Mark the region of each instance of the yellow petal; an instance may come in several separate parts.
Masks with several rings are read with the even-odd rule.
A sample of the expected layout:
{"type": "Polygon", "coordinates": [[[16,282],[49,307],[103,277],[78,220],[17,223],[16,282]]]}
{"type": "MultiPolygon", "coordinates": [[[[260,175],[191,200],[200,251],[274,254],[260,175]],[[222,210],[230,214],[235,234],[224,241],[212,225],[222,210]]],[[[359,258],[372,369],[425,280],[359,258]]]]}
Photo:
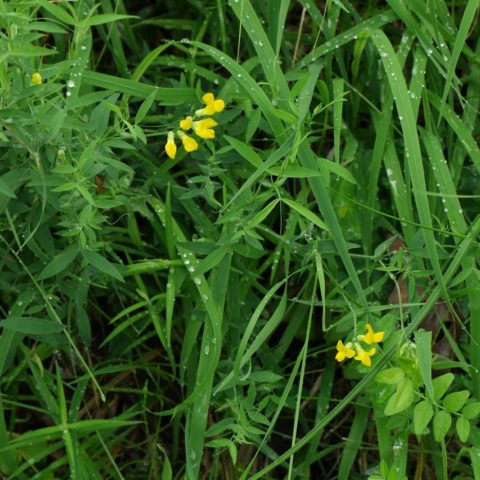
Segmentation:
{"type": "Polygon", "coordinates": [[[367,330],[367,334],[363,336],[362,341],[363,341],[369,345],[373,344],[374,343],[378,343],[382,341],[384,336],[384,332],[374,332],[373,327],[368,322],[366,325],[367,330]]]}
{"type": "Polygon", "coordinates": [[[374,339],[373,337],[375,343],[378,343],[382,341],[384,337],[385,332],[378,332],[373,335],[374,339]]]}
{"type": "Polygon", "coordinates": [[[168,133],[168,138],[167,142],[165,146],[165,151],[167,155],[170,159],[174,159],[176,155],[177,149],[176,145],[174,141],[174,135],[173,131],[168,133]]]}
{"type": "Polygon", "coordinates": [[[370,367],[371,365],[371,358],[368,356],[364,356],[361,361],[364,366],[370,367]]]}
{"type": "Polygon", "coordinates": [[[215,100],[213,104],[215,112],[219,113],[224,110],[225,106],[224,100],[218,99],[216,100],[215,100]]]}
{"type": "Polygon", "coordinates": [[[205,107],[196,111],[195,114],[197,116],[202,116],[211,115],[215,114],[215,111],[213,103],[211,103],[205,107]]]}
{"type": "Polygon", "coordinates": [[[173,143],[167,142],[167,144],[165,146],[165,150],[167,154],[170,159],[174,159],[176,155],[177,149],[175,143],[173,143]]]}
{"type": "Polygon", "coordinates": [[[355,350],[354,350],[351,348],[346,348],[345,354],[347,358],[353,358],[356,354],[355,350]]]}
{"type": "Polygon", "coordinates": [[[339,351],[336,355],[335,358],[338,362],[342,362],[345,358],[346,356],[344,352],[343,351],[339,351]]]}
{"type": "Polygon", "coordinates": [[[211,139],[215,138],[215,132],[213,129],[197,128],[195,130],[196,135],[197,135],[202,138],[207,139],[211,139]]]}
{"type": "Polygon", "coordinates": [[[213,93],[207,93],[202,96],[202,98],[203,102],[207,105],[214,103],[215,99],[213,93]]]}
{"type": "Polygon", "coordinates": [[[183,130],[187,131],[192,128],[192,119],[191,115],[180,121],[180,128],[183,130]]]}
{"type": "Polygon", "coordinates": [[[192,138],[186,135],[184,135],[182,139],[182,142],[184,147],[187,152],[191,152],[197,150],[198,148],[198,143],[192,138]]]}
{"type": "Polygon", "coordinates": [[[36,72],[32,74],[31,80],[31,84],[34,85],[38,85],[42,84],[42,78],[40,73],[36,72]]]}
{"type": "Polygon", "coordinates": [[[216,127],[219,124],[212,118],[206,118],[199,121],[195,122],[194,121],[194,125],[200,128],[204,129],[216,127]]]}

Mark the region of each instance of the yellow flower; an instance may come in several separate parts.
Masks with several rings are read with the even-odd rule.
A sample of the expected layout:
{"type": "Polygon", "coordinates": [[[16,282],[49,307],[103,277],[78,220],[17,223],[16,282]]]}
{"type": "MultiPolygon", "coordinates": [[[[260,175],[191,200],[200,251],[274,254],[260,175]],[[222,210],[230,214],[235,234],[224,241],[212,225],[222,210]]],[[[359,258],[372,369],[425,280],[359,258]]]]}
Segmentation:
{"type": "Polygon", "coordinates": [[[186,118],[181,120],[180,123],[180,128],[183,130],[187,131],[191,129],[192,127],[192,120],[193,120],[191,116],[187,116],[186,118]]]}
{"type": "Polygon", "coordinates": [[[191,152],[197,150],[198,148],[198,143],[191,137],[187,136],[187,135],[180,131],[177,133],[180,135],[184,147],[187,152],[191,152]]]}
{"type": "Polygon", "coordinates": [[[168,138],[165,147],[165,151],[168,156],[170,159],[174,159],[176,155],[177,149],[177,147],[174,141],[174,135],[173,131],[168,133],[168,138]]]}
{"type": "Polygon", "coordinates": [[[367,344],[370,345],[374,343],[379,343],[383,340],[384,334],[384,332],[374,332],[374,331],[372,327],[369,323],[366,324],[367,332],[365,335],[361,335],[357,337],[367,344]]]}
{"type": "Polygon", "coordinates": [[[207,105],[202,109],[196,110],[196,115],[199,116],[211,115],[222,112],[225,108],[225,104],[223,100],[219,99],[215,99],[213,93],[206,93],[202,98],[203,102],[207,105]]]}
{"type": "Polygon", "coordinates": [[[356,353],[354,349],[353,350],[352,345],[349,341],[345,346],[342,341],[343,340],[338,340],[336,347],[337,351],[338,351],[335,357],[335,358],[338,362],[342,362],[345,358],[352,358],[354,357],[356,353]]]}
{"type": "Polygon", "coordinates": [[[195,134],[202,138],[207,139],[211,139],[215,138],[215,132],[212,128],[218,125],[216,121],[211,118],[207,118],[193,123],[193,127],[195,134]]]}
{"type": "Polygon", "coordinates": [[[31,81],[31,85],[38,85],[42,84],[42,77],[40,73],[36,72],[32,74],[31,81]]]}
{"type": "Polygon", "coordinates": [[[370,357],[374,355],[377,349],[373,348],[372,348],[368,351],[363,350],[363,349],[359,344],[355,344],[356,353],[355,360],[357,360],[361,362],[364,366],[370,367],[371,365],[371,359],[370,357]]]}

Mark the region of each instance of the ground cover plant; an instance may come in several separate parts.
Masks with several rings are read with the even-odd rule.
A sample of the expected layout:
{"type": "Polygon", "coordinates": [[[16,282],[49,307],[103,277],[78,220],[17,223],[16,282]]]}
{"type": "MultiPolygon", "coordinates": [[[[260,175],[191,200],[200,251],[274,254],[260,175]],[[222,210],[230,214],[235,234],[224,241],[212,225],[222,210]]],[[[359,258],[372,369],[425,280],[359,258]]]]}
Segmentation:
{"type": "Polygon", "coordinates": [[[480,90],[478,0],[351,1],[345,0],[155,0],[0,1],[0,477],[6,479],[368,479],[480,479],[480,303],[479,246],[480,151],[478,147],[480,90]]]}

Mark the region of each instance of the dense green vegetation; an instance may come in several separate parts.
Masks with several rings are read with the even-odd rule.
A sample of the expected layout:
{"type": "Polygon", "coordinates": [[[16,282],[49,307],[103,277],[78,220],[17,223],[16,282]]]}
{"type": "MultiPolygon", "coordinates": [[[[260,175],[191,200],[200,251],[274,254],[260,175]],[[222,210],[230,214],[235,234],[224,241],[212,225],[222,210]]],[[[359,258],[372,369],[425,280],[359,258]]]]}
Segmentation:
{"type": "Polygon", "coordinates": [[[0,1],[0,477],[6,479],[327,479],[480,479],[480,298],[479,243],[480,151],[478,147],[480,91],[478,0],[400,0],[351,2],[347,0],[155,0],[0,1]]]}

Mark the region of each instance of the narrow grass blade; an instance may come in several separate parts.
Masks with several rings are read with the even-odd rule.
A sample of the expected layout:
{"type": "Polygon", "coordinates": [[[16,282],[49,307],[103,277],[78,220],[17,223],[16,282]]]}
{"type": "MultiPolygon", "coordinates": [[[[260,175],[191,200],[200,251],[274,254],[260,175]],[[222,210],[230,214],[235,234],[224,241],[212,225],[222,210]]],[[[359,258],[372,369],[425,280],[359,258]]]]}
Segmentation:
{"type": "Polygon", "coordinates": [[[434,235],[431,230],[432,226],[431,216],[426,189],[425,176],[419,140],[417,132],[415,119],[404,77],[397,58],[389,40],[382,31],[377,30],[372,34],[372,38],[380,54],[398,111],[404,137],[406,162],[410,173],[416,205],[421,223],[427,227],[423,232],[426,246],[436,278],[446,295],[446,290],[436,248],[434,235]]]}
{"type": "Polygon", "coordinates": [[[368,407],[357,406],[355,410],[355,415],[344,447],[339,466],[338,475],[339,480],[348,480],[351,474],[351,470],[353,465],[368,423],[368,419],[370,411],[368,407]]]}
{"type": "Polygon", "coordinates": [[[159,104],[167,106],[178,105],[187,102],[195,103],[196,95],[194,89],[182,87],[170,88],[162,87],[158,87],[130,80],[92,71],[85,71],[83,79],[84,83],[90,85],[135,97],[146,98],[150,95],[153,90],[157,92],[155,97],[159,104]]]}
{"type": "Polygon", "coordinates": [[[452,81],[459,58],[467,39],[470,28],[476,16],[479,5],[479,0],[469,0],[465,8],[459,29],[455,37],[455,41],[450,59],[448,61],[448,68],[446,76],[444,88],[441,100],[441,106],[439,112],[439,123],[442,117],[443,110],[452,81]]]}

